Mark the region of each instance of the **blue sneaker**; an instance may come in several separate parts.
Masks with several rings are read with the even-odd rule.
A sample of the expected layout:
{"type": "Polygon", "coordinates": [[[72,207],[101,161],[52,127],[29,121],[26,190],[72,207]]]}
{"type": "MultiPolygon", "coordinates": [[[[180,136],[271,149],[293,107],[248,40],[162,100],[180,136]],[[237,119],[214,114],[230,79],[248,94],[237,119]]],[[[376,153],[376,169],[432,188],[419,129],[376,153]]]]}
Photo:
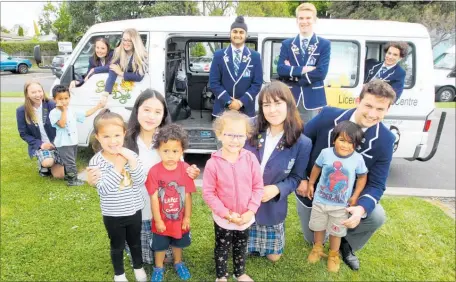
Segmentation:
{"type": "Polygon", "coordinates": [[[164,273],[164,268],[153,267],[153,272],[151,278],[151,282],[159,282],[163,281],[164,273]]]}
{"type": "Polygon", "coordinates": [[[190,273],[188,269],[183,262],[181,262],[174,265],[176,271],[180,279],[185,280],[187,280],[191,278],[191,277],[190,273]]]}

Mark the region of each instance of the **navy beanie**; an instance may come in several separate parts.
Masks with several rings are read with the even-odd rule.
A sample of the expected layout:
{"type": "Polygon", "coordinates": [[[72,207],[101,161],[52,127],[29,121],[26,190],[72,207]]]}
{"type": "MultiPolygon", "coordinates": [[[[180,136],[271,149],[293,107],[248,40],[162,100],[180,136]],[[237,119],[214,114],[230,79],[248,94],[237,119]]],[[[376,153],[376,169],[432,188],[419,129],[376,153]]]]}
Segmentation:
{"type": "Polygon", "coordinates": [[[235,20],[231,26],[231,29],[229,30],[233,30],[235,28],[239,28],[244,29],[247,33],[247,25],[245,24],[244,17],[242,16],[238,16],[235,20]]]}

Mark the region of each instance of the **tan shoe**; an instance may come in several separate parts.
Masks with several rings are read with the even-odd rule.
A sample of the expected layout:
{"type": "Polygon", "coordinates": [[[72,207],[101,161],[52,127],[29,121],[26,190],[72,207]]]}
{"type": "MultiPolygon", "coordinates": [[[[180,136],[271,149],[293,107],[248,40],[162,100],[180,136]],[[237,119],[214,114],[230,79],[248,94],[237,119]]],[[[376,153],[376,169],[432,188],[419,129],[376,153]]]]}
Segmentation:
{"type": "Polygon", "coordinates": [[[327,267],[329,272],[338,272],[340,268],[340,264],[339,251],[334,251],[330,250],[328,259],[327,263],[327,267]]]}
{"type": "Polygon", "coordinates": [[[308,262],[314,264],[312,263],[316,263],[323,257],[327,257],[323,250],[323,245],[321,244],[314,244],[314,245],[311,252],[308,257],[308,262]]]}
{"type": "Polygon", "coordinates": [[[235,281],[242,282],[254,282],[254,281],[251,277],[244,273],[244,274],[238,277],[235,277],[235,276],[233,273],[233,277],[235,281]]]}

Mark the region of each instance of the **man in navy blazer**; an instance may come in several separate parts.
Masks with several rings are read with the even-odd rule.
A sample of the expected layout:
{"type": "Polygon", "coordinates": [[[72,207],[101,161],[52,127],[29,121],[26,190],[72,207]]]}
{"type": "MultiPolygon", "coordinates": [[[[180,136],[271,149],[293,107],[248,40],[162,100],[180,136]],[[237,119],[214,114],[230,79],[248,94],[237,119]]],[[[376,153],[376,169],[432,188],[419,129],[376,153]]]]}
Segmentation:
{"type": "Polygon", "coordinates": [[[374,61],[367,61],[365,68],[365,76],[364,84],[375,79],[379,79],[384,81],[391,85],[394,90],[396,94],[396,100],[399,99],[403,91],[405,80],[406,72],[402,67],[398,65],[398,62],[405,57],[408,53],[408,44],[405,42],[389,42],[384,48],[385,56],[385,60],[379,63],[374,61]]]}
{"type": "MultiPolygon", "coordinates": [[[[308,177],[316,160],[322,149],[334,146],[330,142],[332,132],[335,126],[342,121],[349,120],[360,125],[364,132],[364,137],[361,144],[355,150],[362,155],[368,170],[367,183],[359,198],[356,206],[348,207],[346,211],[352,214],[350,218],[342,223],[349,229],[346,237],[342,238],[340,250],[344,262],[351,268],[355,270],[359,269],[359,261],[353,252],[362,248],[374,233],[385,221],[385,213],[379,201],[385,191],[387,179],[392,158],[395,137],[385,125],[381,122],[395,100],[395,93],[391,86],[381,80],[374,80],[364,85],[356,108],[347,110],[329,107],[325,107],[322,112],[304,126],[304,134],[312,140],[313,146],[307,170],[308,177]]],[[[296,192],[297,200],[297,207],[305,240],[313,243],[313,233],[309,228],[309,224],[312,202],[306,197],[307,187],[307,181],[302,181],[296,192]]]]}
{"type": "Polygon", "coordinates": [[[297,22],[300,32],[296,37],[284,40],[281,47],[277,68],[280,80],[287,84],[291,89],[301,116],[304,122],[306,122],[316,115],[319,109],[327,105],[324,86],[324,80],[327,76],[330,59],[331,45],[329,40],[323,38],[316,35],[313,31],[313,26],[317,18],[317,11],[314,5],[310,3],[303,3],[297,7],[296,12],[297,22]]]}
{"type": "Polygon", "coordinates": [[[209,80],[209,85],[215,96],[215,101],[212,115],[215,117],[219,116],[225,109],[236,110],[240,111],[251,117],[255,116],[255,105],[256,97],[260,90],[263,82],[263,75],[260,54],[257,52],[246,47],[245,44],[247,33],[247,27],[242,16],[239,16],[231,26],[231,35],[230,33],[231,44],[227,49],[216,50],[211,66],[209,80]]]}

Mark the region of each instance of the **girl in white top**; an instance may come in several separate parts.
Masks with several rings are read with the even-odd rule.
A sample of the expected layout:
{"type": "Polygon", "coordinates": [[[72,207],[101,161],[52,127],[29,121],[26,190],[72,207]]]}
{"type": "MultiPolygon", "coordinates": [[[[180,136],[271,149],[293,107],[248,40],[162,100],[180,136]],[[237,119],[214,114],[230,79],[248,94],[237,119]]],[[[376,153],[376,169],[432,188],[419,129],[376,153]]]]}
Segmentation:
{"type": "MultiPolygon", "coordinates": [[[[163,95],[155,90],[147,89],[139,95],[134,104],[127,128],[127,133],[125,139],[125,146],[138,154],[143,166],[146,175],[152,166],[161,161],[157,152],[153,147],[154,137],[158,132],[161,127],[171,122],[163,95]]],[[[153,255],[150,246],[152,238],[151,223],[152,218],[150,200],[146,187],[142,184],[141,191],[146,204],[142,210],[142,223],[141,238],[143,263],[153,264],[153,255]]],[[[100,176],[100,170],[93,167],[88,167],[88,184],[93,185],[100,176]]],[[[188,175],[193,179],[199,176],[200,170],[193,164],[187,171],[188,175]]]]}

